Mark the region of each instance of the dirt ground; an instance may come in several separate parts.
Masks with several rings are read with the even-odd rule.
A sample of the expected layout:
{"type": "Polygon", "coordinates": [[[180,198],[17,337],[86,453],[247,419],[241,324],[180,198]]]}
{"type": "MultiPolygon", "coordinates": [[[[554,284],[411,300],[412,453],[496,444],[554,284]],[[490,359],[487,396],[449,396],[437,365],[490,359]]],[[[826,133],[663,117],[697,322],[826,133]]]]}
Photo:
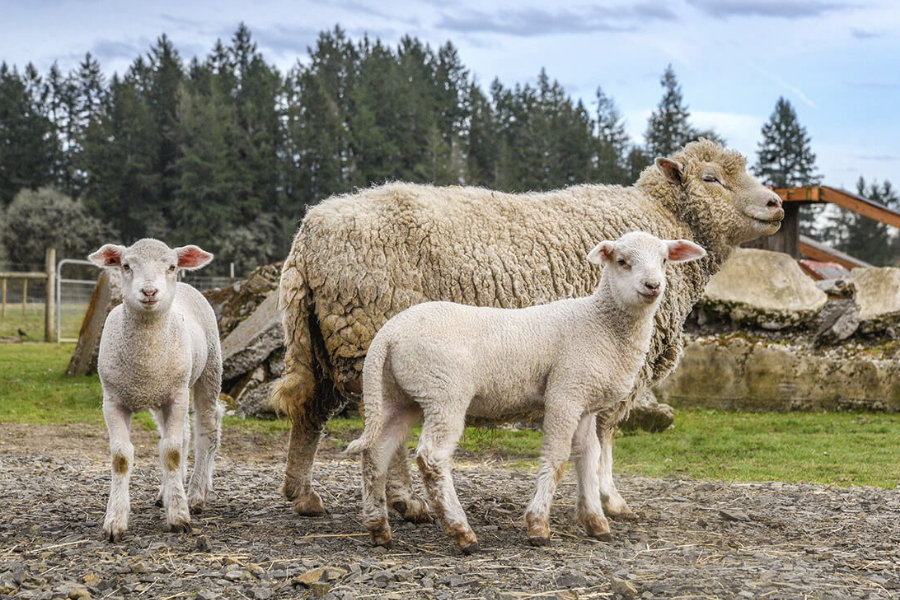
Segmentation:
{"type": "Polygon", "coordinates": [[[161,510],[154,505],[159,478],[155,433],[135,430],[136,466],[131,485],[132,510],[129,532],[117,545],[102,540],[101,526],[110,483],[106,432],[3,424],[0,446],[0,598],[251,599],[322,597],[337,600],[372,598],[687,598],[900,598],[900,490],[773,483],[744,484],[618,476],[620,490],[640,517],[635,521],[612,521],[614,540],[607,544],[586,538],[572,519],[575,485],[570,472],[562,481],[552,515],[553,543],[549,548],[531,548],[525,541],[521,515],[532,491],[534,472],[467,454],[455,470],[457,489],[483,551],[471,557],[461,555],[436,524],[411,525],[394,518],[394,550],[372,548],[360,522],[359,467],[326,445],[316,465],[317,486],[331,513],[321,518],[299,518],[279,495],[287,440],[229,429],[225,433],[215,484],[216,492],[201,515],[194,516],[192,535],[164,532],[161,510]]]}

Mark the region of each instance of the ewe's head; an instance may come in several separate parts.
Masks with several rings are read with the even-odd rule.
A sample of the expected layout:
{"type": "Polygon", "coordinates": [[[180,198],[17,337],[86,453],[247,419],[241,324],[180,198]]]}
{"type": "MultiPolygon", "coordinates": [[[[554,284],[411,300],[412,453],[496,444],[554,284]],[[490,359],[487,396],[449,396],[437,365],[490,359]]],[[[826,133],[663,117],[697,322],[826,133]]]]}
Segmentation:
{"type": "Polygon", "coordinates": [[[641,174],[638,185],[647,188],[671,210],[690,225],[697,235],[707,243],[725,247],[733,247],[743,242],[774,233],[779,229],[784,213],[779,196],[764,186],[746,171],[746,159],[739,153],[725,149],[717,143],[702,138],[688,144],[669,158],[659,158],[641,174]]]}
{"type": "Polygon", "coordinates": [[[602,241],[588,255],[588,259],[591,263],[604,265],[601,283],[609,286],[614,298],[623,309],[633,311],[656,307],[661,299],[666,287],[666,264],[689,262],[703,257],[707,254],[703,248],[687,240],[662,240],[648,233],[640,232],[630,232],[615,241],[602,241]]]}
{"type": "Polygon", "coordinates": [[[138,314],[164,313],[171,305],[175,295],[177,272],[181,269],[192,270],[201,268],[212,260],[213,255],[196,246],[192,245],[171,249],[163,242],[152,239],[142,239],[129,247],[107,244],[88,257],[97,266],[117,269],[121,272],[123,301],[128,309],[138,314]]]}

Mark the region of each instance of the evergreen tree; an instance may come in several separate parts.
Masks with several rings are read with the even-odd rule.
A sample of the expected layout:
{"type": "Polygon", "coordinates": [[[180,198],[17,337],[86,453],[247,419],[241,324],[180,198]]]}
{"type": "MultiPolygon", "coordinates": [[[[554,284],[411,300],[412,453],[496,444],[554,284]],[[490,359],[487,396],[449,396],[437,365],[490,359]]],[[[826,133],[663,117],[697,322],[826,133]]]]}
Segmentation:
{"type": "Polygon", "coordinates": [[[625,130],[625,125],[613,100],[604,93],[599,85],[596,91],[597,105],[597,126],[595,167],[594,180],[602,183],[623,184],[629,184],[633,182],[627,167],[627,163],[629,147],[629,138],[625,130]]]}
{"type": "Polygon", "coordinates": [[[42,111],[41,94],[41,83],[33,66],[28,65],[25,78],[20,77],[15,69],[10,70],[4,61],[0,66],[0,208],[9,204],[21,189],[34,189],[52,182],[52,164],[57,152],[52,123],[42,111]]]}
{"type": "MultiPolygon", "coordinates": [[[[834,247],[861,260],[879,266],[887,266],[895,264],[900,257],[900,250],[897,237],[888,225],[833,205],[830,210],[827,226],[823,230],[823,236],[834,247]]],[[[857,180],[857,194],[868,200],[895,210],[900,206],[900,199],[888,180],[879,185],[876,181],[868,186],[862,176],[857,180]]]]}
{"type": "MultiPolygon", "coordinates": [[[[805,128],[799,123],[796,112],[789,101],[780,96],[769,120],[762,128],[762,139],[758,146],[758,159],[752,170],[765,184],[777,188],[811,186],[820,184],[821,176],[815,173],[815,155],[810,148],[810,138],[805,128]]],[[[800,231],[805,235],[817,236],[819,216],[824,206],[803,206],[800,215],[800,231]]]]}
{"type": "Polygon", "coordinates": [[[651,157],[669,156],[695,137],[695,131],[690,125],[688,120],[690,114],[687,107],[684,103],[681,89],[671,64],[666,69],[660,81],[665,92],[656,109],[650,116],[645,137],[647,152],[651,157]]]}

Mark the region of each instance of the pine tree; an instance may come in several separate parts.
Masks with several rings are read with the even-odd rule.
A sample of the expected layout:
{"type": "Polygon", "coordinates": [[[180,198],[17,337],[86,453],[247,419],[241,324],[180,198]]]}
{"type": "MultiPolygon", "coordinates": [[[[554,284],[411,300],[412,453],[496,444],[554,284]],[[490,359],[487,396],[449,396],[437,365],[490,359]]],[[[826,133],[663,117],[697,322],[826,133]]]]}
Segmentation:
{"type": "Polygon", "coordinates": [[[688,122],[690,114],[686,105],[684,105],[682,92],[671,64],[666,69],[660,81],[665,92],[656,109],[650,116],[645,137],[647,152],[650,157],[669,156],[695,137],[695,132],[688,122]]]}
{"type": "Polygon", "coordinates": [[[596,91],[597,105],[597,125],[595,169],[594,180],[602,183],[621,184],[629,184],[633,182],[626,166],[629,147],[629,138],[625,130],[625,125],[616,106],[614,101],[603,92],[602,88],[598,86],[596,91]]]}
{"type": "Polygon", "coordinates": [[[769,120],[762,128],[762,139],[758,147],[758,160],[752,171],[766,184],[778,188],[818,185],[821,179],[815,172],[815,156],[810,147],[810,138],[805,128],[799,124],[797,114],[789,101],[780,96],[769,120]]]}
{"type": "MultiPolygon", "coordinates": [[[[758,159],[752,170],[765,184],[776,188],[809,186],[818,185],[822,177],[815,173],[815,155],[810,148],[810,138],[805,128],[799,123],[796,112],[788,100],[780,96],[769,120],[762,128],[762,139],[758,146],[758,159]]],[[[819,235],[817,223],[824,206],[802,206],[800,214],[800,232],[805,235],[815,236],[819,235]]]]}
{"type": "MultiPolygon", "coordinates": [[[[836,206],[831,208],[827,224],[823,229],[822,233],[832,246],[863,261],[879,266],[893,265],[900,257],[898,245],[900,241],[888,225],[836,206]]],[[[867,185],[862,175],[857,182],[857,194],[871,201],[895,210],[900,206],[900,199],[888,180],[879,185],[876,181],[867,185]]]]}
{"type": "Polygon", "coordinates": [[[52,167],[57,150],[52,123],[43,112],[40,97],[41,83],[33,66],[29,65],[24,78],[19,76],[14,67],[11,71],[4,62],[0,66],[0,208],[9,204],[21,189],[34,189],[52,182],[52,167]]]}

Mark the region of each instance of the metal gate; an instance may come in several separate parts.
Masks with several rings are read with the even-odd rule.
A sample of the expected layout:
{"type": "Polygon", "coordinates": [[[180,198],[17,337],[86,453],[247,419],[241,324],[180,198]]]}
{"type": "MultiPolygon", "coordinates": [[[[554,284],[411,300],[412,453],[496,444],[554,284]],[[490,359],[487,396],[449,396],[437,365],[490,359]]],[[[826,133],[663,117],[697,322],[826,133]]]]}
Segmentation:
{"type": "MultiPolygon", "coordinates": [[[[78,338],[62,338],[62,320],[63,306],[62,299],[64,286],[71,284],[75,289],[82,290],[87,289],[86,297],[89,299],[97,280],[87,280],[63,278],[62,273],[63,266],[71,264],[93,266],[92,262],[86,260],[74,259],[63,259],[57,264],[56,271],[57,278],[56,293],[56,320],[57,342],[76,342],[78,338]]],[[[88,304],[85,303],[85,310],[88,304]]],[[[85,294],[77,294],[81,296],[85,294]]]]}

